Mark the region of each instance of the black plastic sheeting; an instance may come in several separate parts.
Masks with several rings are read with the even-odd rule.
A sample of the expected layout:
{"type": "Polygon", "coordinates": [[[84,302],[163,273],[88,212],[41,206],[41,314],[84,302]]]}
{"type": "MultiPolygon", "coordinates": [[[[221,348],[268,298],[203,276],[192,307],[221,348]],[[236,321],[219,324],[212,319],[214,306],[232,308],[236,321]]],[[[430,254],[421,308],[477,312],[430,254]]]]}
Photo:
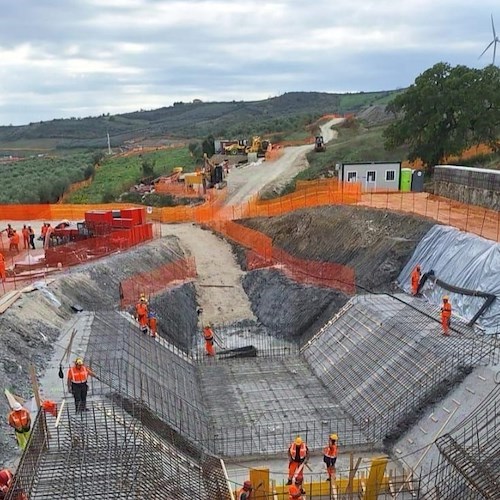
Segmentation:
{"type": "Polygon", "coordinates": [[[411,258],[401,272],[397,280],[400,287],[410,294],[410,275],[416,264],[420,264],[422,275],[433,270],[435,279],[427,280],[420,291],[424,298],[436,305],[441,305],[443,295],[449,295],[454,313],[471,322],[483,307],[481,314],[477,319],[477,323],[488,333],[500,333],[500,244],[463,232],[451,227],[437,225],[432,227],[417,246],[411,258]]]}

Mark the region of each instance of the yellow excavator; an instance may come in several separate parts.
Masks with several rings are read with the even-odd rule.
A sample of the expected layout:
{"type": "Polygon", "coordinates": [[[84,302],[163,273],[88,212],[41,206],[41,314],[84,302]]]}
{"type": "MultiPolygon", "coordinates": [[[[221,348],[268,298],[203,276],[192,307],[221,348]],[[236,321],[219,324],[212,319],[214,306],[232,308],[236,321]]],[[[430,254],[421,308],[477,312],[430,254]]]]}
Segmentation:
{"type": "Polygon", "coordinates": [[[234,143],[236,144],[231,144],[231,145],[224,148],[224,150],[225,154],[229,154],[233,155],[240,154],[245,154],[246,152],[246,148],[244,145],[238,144],[234,143]]]}
{"type": "Polygon", "coordinates": [[[270,144],[271,143],[267,140],[262,140],[260,136],[254,136],[252,139],[252,144],[248,147],[246,148],[246,152],[249,153],[257,153],[257,156],[265,156],[265,154],[270,144]]]}

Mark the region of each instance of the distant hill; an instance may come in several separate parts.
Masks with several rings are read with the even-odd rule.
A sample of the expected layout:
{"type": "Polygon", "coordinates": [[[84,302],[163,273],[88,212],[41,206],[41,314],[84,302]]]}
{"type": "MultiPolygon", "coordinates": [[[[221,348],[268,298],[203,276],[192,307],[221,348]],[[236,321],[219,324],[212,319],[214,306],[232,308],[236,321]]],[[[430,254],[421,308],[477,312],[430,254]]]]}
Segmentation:
{"type": "Polygon", "coordinates": [[[187,138],[201,138],[211,134],[215,137],[230,137],[245,136],[255,133],[263,134],[293,128],[294,122],[313,120],[322,114],[356,112],[370,105],[387,104],[399,91],[382,91],[348,94],[335,94],[315,92],[291,92],[261,101],[206,102],[176,103],[172,106],[148,111],[140,111],[116,115],[104,115],[97,117],[58,119],[21,126],[0,126],[0,148],[30,148],[36,145],[41,148],[45,145],[49,148],[103,147],[107,145],[106,134],[109,132],[113,146],[118,146],[129,140],[136,138],[167,137],[172,139],[187,138]]]}

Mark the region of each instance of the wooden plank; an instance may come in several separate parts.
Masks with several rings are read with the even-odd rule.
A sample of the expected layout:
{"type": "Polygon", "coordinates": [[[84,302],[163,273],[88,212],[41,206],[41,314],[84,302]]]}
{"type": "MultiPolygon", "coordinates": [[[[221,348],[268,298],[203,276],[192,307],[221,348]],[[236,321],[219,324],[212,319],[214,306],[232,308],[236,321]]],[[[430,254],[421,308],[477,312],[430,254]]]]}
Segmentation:
{"type": "Polygon", "coordinates": [[[6,294],[1,297],[0,298],[0,314],[3,314],[21,295],[21,291],[17,290],[12,291],[6,293],[6,294]]]}

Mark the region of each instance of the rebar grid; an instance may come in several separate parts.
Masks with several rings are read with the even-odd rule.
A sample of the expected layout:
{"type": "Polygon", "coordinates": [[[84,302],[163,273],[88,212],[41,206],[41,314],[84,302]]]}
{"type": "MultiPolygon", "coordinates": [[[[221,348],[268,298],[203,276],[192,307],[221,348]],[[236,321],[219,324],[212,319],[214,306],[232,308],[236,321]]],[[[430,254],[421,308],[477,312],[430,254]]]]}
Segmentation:
{"type": "Polygon", "coordinates": [[[434,491],[444,498],[454,498],[475,499],[489,499],[498,498],[500,490],[500,386],[497,386],[485,399],[483,403],[465,420],[458,426],[448,433],[437,440],[436,444],[441,454],[437,470],[433,476],[434,491]]]}
{"type": "MultiPolygon", "coordinates": [[[[438,317],[433,309],[424,310],[425,304],[419,300],[419,310],[396,298],[384,295],[366,295],[353,298],[343,311],[303,348],[302,352],[316,374],[326,385],[334,397],[361,427],[369,439],[380,440],[396,431],[400,425],[413,416],[426,401],[462,378],[468,368],[478,363],[494,350],[494,339],[480,334],[455,321],[453,335],[448,338],[443,337],[440,324],[432,319],[438,317]]],[[[412,306],[416,300],[407,299],[412,306]]]]}
{"type": "Polygon", "coordinates": [[[311,451],[321,449],[331,432],[337,432],[341,437],[342,445],[366,444],[367,440],[359,428],[329,394],[302,358],[297,355],[286,358],[258,358],[233,360],[222,363],[200,366],[200,381],[215,438],[215,453],[228,457],[282,453],[299,433],[306,440],[311,451]]]}
{"type": "Polygon", "coordinates": [[[282,336],[278,336],[275,332],[271,333],[266,327],[248,322],[240,324],[235,324],[219,323],[213,327],[215,338],[215,349],[218,354],[215,358],[206,356],[202,329],[198,330],[196,338],[197,341],[192,353],[193,358],[199,363],[212,365],[218,363],[225,363],[227,359],[231,359],[232,353],[224,354],[225,351],[244,348],[252,345],[256,350],[257,357],[277,358],[289,357],[295,355],[298,351],[298,343],[287,339],[282,336]]]}
{"type": "Polygon", "coordinates": [[[197,498],[210,500],[214,498],[229,499],[229,491],[224,479],[221,463],[212,457],[194,458],[146,427],[138,420],[125,411],[124,406],[130,408],[141,418],[142,408],[135,407],[129,403],[118,406],[108,400],[98,400],[89,404],[89,412],[74,414],[74,408],[68,406],[63,411],[59,426],[53,429],[55,418],[41,414],[36,422],[34,432],[44,436],[48,446],[40,448],[39,444],[31,441],[16,475],[16,484],[9,498],[13,500],[20,491],[28,494],[30,499],[52,499],[56,498],[73,499],[162,499],[167,497],[182,500],[197,498]],[[27,457],[38,456],[36,463],[27,457]]]}
{"type": "Polygon", "coordinates": [[[208,441],[207,418],[197,380],[196,366],[187,354],[161,339],[157,340],[140,332],[137,326],[125,316],[119,313],[110,313],[106,314],[96,313],[93,324],[87,351],[87,358],[101,380],[119,394],[132,400],[142,402],[154,413],[158,415],[175,430],[200,441],[208,441]]]}

